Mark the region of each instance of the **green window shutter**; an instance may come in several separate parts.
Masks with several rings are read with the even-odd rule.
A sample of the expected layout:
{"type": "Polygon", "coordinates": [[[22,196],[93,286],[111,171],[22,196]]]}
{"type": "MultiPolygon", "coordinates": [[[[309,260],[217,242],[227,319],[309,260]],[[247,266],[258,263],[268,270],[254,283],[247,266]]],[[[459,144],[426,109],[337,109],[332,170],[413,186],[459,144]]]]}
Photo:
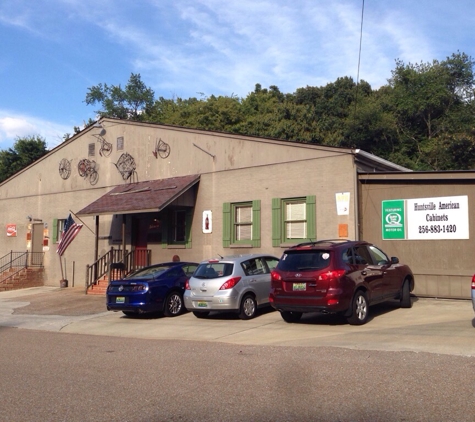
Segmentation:
{"type": "Polygon", "coordinates": [[[310,241],[316,241],[316,195],[311,195],[306,197],[306,204],[307,226],[307,236],[310,241]]]}
{"type": "Polygon", "coordinates": [[[261,207],[261,200],[253,200],[252,203],[252,219],[253,217],[252,226],[252,247],[260,247],[261,245],[261,207]]]}
{"type": "Polygon", "coordinates": [[[189,210],[186,212],[185,223],[185,237],[186,247],[187,249],[191,249],[192,245],[191,240],[191,228],[192,224],[193,210],[189,210]]]}
{"type": "Polygon", "coordinates": [[[277,247],[281,245],[282,239],[282,219],[281,198],[273,198],[272,201],[272,246],[277,247]]]}
{"type": "Polygon", "coordinates": [[[223,247],[228,248],[226,247],[230,247],[231,241],[231,204],[229,203],[223,203],[223,220],[222,235],[223,247]]]}
{"type": "Polygon", "coordinates": [[[162,248],[164,248],[164,249],[168,247],[169,225],[170,218],[169,217],[169,212],[164,211],[161,218],[162,232],[162,248]]]}
{"type": "Polygon", "coordinates": [[[57,243],[58,241],[59,236],[58,229],[58,219],[53,219],[53,236],[52,240],[53,244],[57,243]]]}

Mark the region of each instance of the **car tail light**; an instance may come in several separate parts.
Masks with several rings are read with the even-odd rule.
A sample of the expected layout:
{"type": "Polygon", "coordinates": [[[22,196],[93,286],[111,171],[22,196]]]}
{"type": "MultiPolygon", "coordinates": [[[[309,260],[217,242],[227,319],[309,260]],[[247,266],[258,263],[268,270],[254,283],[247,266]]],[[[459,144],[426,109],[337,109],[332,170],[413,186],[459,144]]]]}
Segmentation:
{"type": "Polygon", "coordinates": [[[277,271],[273,270],[272,272],[271,270],[271,280],[274,281],[278,281],[276,282],[282,281],[282,277],[281,276],[277,271]]]}
{"type": "Polygon", "coordinates": [[[233,277],[225,282],[219,289],[220,290],[224,290],[233,288],[241,279],[241,277],[233,277]]]}
{"type": "Polygon", "coordinates": [[[323,273],[318,276],[318,280],[321,281],[325,281],[330,282],[336,280],[337,280],[341,277],[346,273],[346,270],[342,269],[337,269],[339,270],[331,270],[323,273]]]}
{"type": "Polygon", "coordinates": [[[472,277],[471,288],[475,290],[475,275],[472,277]]]}
{"type": "Polygon", "coordinates": [[[186,279],[185,284],[185,290],[191,290],[191,288],[189,283],[189,279],[186,279]]]}
{"type": "Polygon", "coordinates": [[[131,291],[136,292],[143,291],[147,290],[147,286],[142,284],[137,284],[139,285],[132,285],[131,291]]]}

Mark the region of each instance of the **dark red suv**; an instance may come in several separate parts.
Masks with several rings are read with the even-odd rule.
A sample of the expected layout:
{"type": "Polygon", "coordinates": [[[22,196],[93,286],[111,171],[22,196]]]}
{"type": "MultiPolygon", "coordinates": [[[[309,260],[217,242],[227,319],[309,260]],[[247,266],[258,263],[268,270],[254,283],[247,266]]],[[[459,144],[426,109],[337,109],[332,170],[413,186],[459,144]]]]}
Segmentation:
{"type": "Polygon", "coordinates": [[[389,258],[382,250],[368,242],[343,240],[337,239],[303,243],[287,249],[283,254],[277,266],[271,273],[270,305],[281,313],[282,318],[287,322],[297,322],[305,312],[339,313],[345,316],[350,325],[359,325],[367,323],[370,305],[394,299],[399,300],[402,308],[410,308],[412,304],[410,293],[414,288],[414,275],[407,265],[400,264],[397,257],[389,258]]]}

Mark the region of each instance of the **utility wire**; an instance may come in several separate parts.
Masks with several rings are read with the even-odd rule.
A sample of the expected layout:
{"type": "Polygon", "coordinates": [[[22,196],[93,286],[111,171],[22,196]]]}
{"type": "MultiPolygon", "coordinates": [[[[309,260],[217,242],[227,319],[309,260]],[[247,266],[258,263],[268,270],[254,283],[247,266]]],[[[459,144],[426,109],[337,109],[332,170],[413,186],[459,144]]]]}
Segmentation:
{"type": "Polygon", "coordinates": [[[355,112],[357,107],[358,93],[359,82],[360,64],[361,58],[362,42],[363,28],[364,8],[364,0],[362,0],[361,22],[360,30],[360,34],[359,53],[358,60],[357,77],[356,84],[355,105],[355,112]]]}

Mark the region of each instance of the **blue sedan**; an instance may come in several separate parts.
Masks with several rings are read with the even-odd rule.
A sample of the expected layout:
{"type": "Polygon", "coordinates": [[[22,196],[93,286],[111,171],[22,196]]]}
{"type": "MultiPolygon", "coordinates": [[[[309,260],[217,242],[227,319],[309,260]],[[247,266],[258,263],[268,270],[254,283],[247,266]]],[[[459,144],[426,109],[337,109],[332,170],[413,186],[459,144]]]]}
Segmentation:
{"type": "Polygon", "coordinates": [[[197,267],[199,263],[187,262],[165,262],[167,263],[156,264],[139,270],[120,280],[111,281],[107,289],[107,310],[114,311],[122,311],[125,315],[130,316],[146,313],[162,313],[168,317],[176,316],[184,312],[183,297],[185,283],[191,276],[197,267]]]}

